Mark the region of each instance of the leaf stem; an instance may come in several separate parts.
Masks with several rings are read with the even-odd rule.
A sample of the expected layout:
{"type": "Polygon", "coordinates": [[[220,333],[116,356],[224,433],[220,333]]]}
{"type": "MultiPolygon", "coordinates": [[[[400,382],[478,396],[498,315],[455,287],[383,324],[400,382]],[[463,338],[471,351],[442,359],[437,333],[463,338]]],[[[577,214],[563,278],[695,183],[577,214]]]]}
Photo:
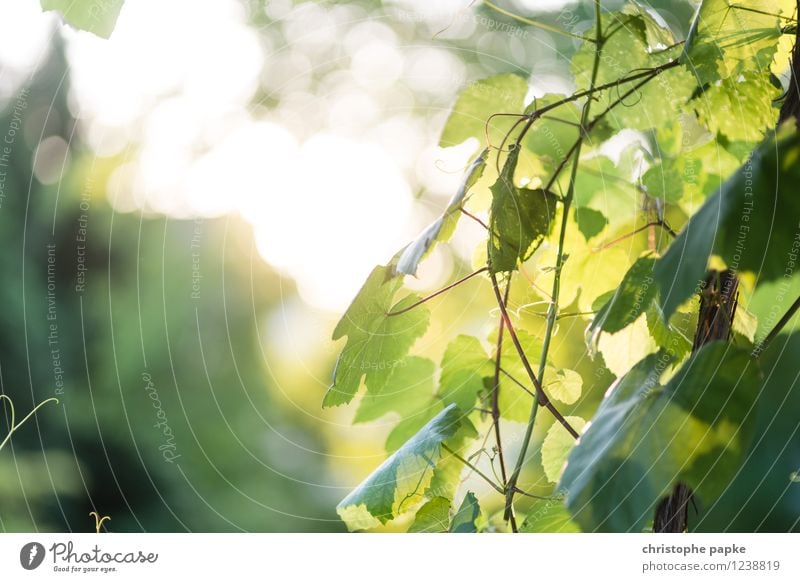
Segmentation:
{"type": "Polygon", "coordinates": [[[463,283],[479,274],[488,270],[488,267],[483,267],[465,276],[451,284],[427,296],[400,310],[386,313],[388,317],[400,315],[407,312],[448,291],[463,283]]]}
{"type": "Polygon", "coordinates": [[[493,489],[502,494],[505,494],[504,488],[498,485],[489,477],[485,474],[472,463],[460,455],[443,442],[441,446],[453,456],[474,472],[492,486],[493,489]]]}

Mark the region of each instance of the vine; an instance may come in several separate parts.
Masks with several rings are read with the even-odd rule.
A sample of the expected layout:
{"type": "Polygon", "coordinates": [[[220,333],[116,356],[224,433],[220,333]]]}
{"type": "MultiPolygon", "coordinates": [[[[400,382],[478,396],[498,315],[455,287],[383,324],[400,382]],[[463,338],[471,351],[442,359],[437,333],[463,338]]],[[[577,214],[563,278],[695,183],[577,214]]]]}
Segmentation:
{"type": "MultiPolygon", "coordinates": [[[[758,320],[743,307],[718,330],[720,309],[697,313],[690,300],[707,270],[718,264],[758,275],[746,293],[768,294],[769,283],[784,276],[800,219],[798,202],[781,188],[798,170],[782,161],[800,152],[800,140],[793,131],[773,129],[779,117],[770,67],[780,61],[778,39],[797,30],[785,25],[794,7],[784,2],[775,13],[721,0],[703,1],[686,40],[680,40],[646,8],[633,1],[612,14],[594,0],[594,36],[590,38],[518,16],[491,2],[483,3],[498,14],[584,42],[571,61],[578,89],[569,95],[544,95],[526,107],[527,81],[513,74],[499,75],[471,85],[458,97],[439,144],[445,148],[475,136],[485,143],[441,217],[386,265],[375,269],[335,330],[334,339],[348,336],[324,404],[350,403],[363,384],[367,390],[361,405],[401,412],[400,430],[411,437],[338,506],[340,514],[352,529],[370,528],[393,519],[436,498],[455,499],[461,468],[466,467],[502,496],[501,521],[512,531],[542,531],[542,511],[532,510],[521,524],[517,514],[523,499],[546,499],[557,508],[550,529],[636,531],[650,527],[684,530],[689,499],[706,509],[697,527],[727,514],[713,508],[723,492],[737,489],[737,476],[746,471],[759,429],[750,408],[764,405],[752,395],[773,388],[776,378],[758,372],[785,361],[770,346],[787,327],[800,305],[799,299],[758,343],[758,320]],[[444,353],[437,393],[416,395],[398,406],[408,382],[375,364],[382,358],[402,359],[421,369],[423,358],[406,354],[426,331],[431,314],[425,304],[473,279],[488,280],[499,315],[490,355],[472,335],[455,337],[444,353]],[[396,301],[404,275],[413,274],[434,246],[447,241],[464,215],[486,231],[486,263],[427,297],[408,295],[396,301]],[[574,369],[557,367],[552,345],[559,319],[588,318],[587,353],[601,352],[594,377],[617,377],[589,422],[564,410],[586,409],[580,399],[584,377],[574,369]],[[537,495],[520,486],[542,407],[554,420],[538,447],[546,479],[555,485],[550,495],[537,495]],[[520,314],[511,317],[511,299],[516,292],[533,293],[545,303],[544,330],[537,335],[520,314]],[[615,204],[625,195],[654,202],[658,215],[638,224],[639,212],[608,212],[599,193],[615,204]],[[641,138],[611,161],[601,147],[623,129],[639,131],[641,138]],[[623,263],[623,275],[599,283],[583,279],[581,269],[597,268],[598,261],[623,263]],[[494,456],[482,445],[474,456],[488,455],[494,480],[466,453],[480,432],[494,440],[494,456]],[[511,464],[502,421],[524,422],[524,432],[511,464]],[[697,317],[715,327],[692,346],[687,339],[687,322],[697,317]],[[730,115],[746,102],[749,125],[731,124],[730,115]],[[531,398],[526,415],[508,389],[518,389],[531,398]],[[665,250],[654,241],[656,227],[671,238],[665,250]],[[489,192],[491,205],[482,208],[472,191],[489,192]],[[648,250],[638,252],[638,235],[648,231],[648,250]],[[623,157],[647,159],[625,172],[623,157]],[[517,110],[494,111],[491,96],[517,110]],[[716,138],[695,143],[686,137],[704,132],[716,138]],[[692,172],[698,155],[705,171],[697,180],[692,172]],[[734,333],[737,341],[726,351],[718,347],[734,333]],[[618,341],[628,341],[628,353],[620,352],[618,341]],[[513,280],[519,270],[529,286],[513,280]],[[483,415],[489,415],[488,426],[479,431],[483,415]],[[530,355],[539,352],[536,371],[530,355]],[[489,151],[496,162],[487,170],[489,151]]],[[[469,491],[463,503],[478,504],[469,491]]]]}

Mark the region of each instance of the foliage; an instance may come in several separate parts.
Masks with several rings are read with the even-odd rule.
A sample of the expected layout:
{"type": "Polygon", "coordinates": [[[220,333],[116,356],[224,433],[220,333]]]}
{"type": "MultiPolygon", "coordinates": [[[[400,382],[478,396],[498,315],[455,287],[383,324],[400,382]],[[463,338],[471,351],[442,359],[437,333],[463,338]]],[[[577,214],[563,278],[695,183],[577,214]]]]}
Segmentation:
{"type": "MultiPolygon", "coordinates": [[[[699,6],[684,42],[649,7],[631,1],[614,13],[596,4],[595,27],[582,35],[570,63],[576,92],[532,97],[528,81],[517,73],[497,74],[465,87],[444,126],[440,143],[445,148],[473,140],[485,144],[441,217],[402,253],[403,268],[377,267],[334,332],[334,340],[348,335],[325,405],[350,402],[364,383],[366,390],[355,418],[360,422],[390,412],[399,414],[403,434],[415,424],[422,427],[400,447],[395,432],[388,438],[396,452],[340,504],[340,513],[352,529],[385,522],[417,510],[410,531],[446,531],[456,492],[427,487],[438,465],[461,462],[454,474],[487,481],[494,491],[479,501],[491,528],[525,531],[640,531],[651,522],[656,505],[680,482],[692,488],[700,512],[695,529],[796,530],[800,508],[786,478],[798,464],[797,417],[778,405],[794,393],[799,363],[780,357],[779,347],[752,349],[758,323],[747,309],[747,299],[795,267],[800,207],[791,189],[797,179],[800,142],[794,126],[775,132],[781,86],[772,72],[781,68],[779,42],[787,34],[791,2],[706,0],[699,6]],[[438,373],[433,361],[409,354],[428,326],[427,297],[394,298],[434,244],[448,240],[466,213],[485,226],[485,239],[476,250],[476,272],[498,302],[488,349],[481,338],[460,334],[449,342],[438,373]],[[736,316],[734,344],[712,343],[690,355],[698,308],[691,302],[708,270],[725,266],[747,281],[736,316]],[[554,346],[556,335],[571,322],[586,327],[586,353],[567,358],[554,346]],[[509,421],[525,423],[525,435],[514,462],[500,436],[509,421]],[[357,364],[390,358],[406,367],[360,371],[357,364]],[[452,444],[458,422],[476,426],[452,444]],[[752,511],[741,511],[747,492],[756,488],[752,511]],[[617,377],[611,386],[588,380],[611,374],[617,377]],[[767,466],[768,451],[778,451],[777,466],[767,466]],[[521,488],[531,481],[547,499],[521,488]],[[526,519],[519,525],[515,514],[527,505],[526,519]],[[542,466],[532,468],[529,443],[542,466]],[[773,498],[782,509],[767,508],[773,498]]],[[[471,524],[479,513],[477,497],[469,492],[448,529],[466,512],[471,524]]],[[[798,348],[795,335],[786,345],[798,348]]]]}

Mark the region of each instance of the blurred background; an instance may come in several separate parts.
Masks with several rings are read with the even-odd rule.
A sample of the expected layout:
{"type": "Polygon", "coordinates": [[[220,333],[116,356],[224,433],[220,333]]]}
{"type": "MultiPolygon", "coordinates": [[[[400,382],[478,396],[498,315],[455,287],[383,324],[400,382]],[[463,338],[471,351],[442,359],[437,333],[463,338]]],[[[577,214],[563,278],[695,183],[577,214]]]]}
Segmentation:
{"type": "MultiPolygon", "coordinates": [[[[570,91],[569,58],[576,45],[470,0],[306,2],[286,0],[128,0],[109,41],[69,28],[54,12],[42,13],[38,0],[4,0],[0,5],[0,257],[3,278],[0,323],[0,390],[14,400],[18,419],[40,401],[55,396],[0,452],[0,531],[95,531],[90,511],[110,516],[109,531],[344,531],[334,505],[385,458],[384,441],[395,419],[351,426],[355,406],[323,410],[321,404],[340,345],[329,340],[334,324],[374,265],[384,263],[437,215],[457,186],[464,167],[482,144],[469,142],[445,150],[437,147],[439,134],[458,91],[471,82],[497,72],[515,72],[530,78],[534,93],[570,91]]],[[[436,360],[455,333],[465,331],[486,337],[493,324],[491,294],[478,282],[455,289],[452,300],[435,302],[433,323],[417,348],[436,360]]],[[[449,246],[439,246],[408,286],[424,293],[468,272],[480,231],[464,222],[449,246]]],[[[511,0],[503,8],[550,23],[569,21],[577,33],[592,25],[591,4],[548,0],[511,0]]],[[[555,350],[581,365],[581,350],[585,321],[577,320],[558,335],[555,350]]],[[[694,10],[689,2],[663,2],[659,12],[681,38],[694,10]]],[[[593,410],[611,376],[583,377],[587,395],[577,409],[593,410]]],[[[533,490],[541,479],[535,462],[525,480],[533,490]]],[[[509,435],[524,428],[509,421],[509,435]]]]}

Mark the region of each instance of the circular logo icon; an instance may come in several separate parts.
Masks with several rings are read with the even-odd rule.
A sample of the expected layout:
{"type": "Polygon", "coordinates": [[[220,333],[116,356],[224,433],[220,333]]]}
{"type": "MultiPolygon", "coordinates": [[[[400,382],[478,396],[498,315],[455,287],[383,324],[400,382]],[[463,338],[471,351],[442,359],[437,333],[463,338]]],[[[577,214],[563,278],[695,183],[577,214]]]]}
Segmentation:
{"type": "Polygon", "coordinates": [[[45,557],[45,549],[43,545],[37,542],[29,542],[23,546],[20,552],[20,562],[23,568],[27,570],[32,570],[41,565],[45,557]]]}

